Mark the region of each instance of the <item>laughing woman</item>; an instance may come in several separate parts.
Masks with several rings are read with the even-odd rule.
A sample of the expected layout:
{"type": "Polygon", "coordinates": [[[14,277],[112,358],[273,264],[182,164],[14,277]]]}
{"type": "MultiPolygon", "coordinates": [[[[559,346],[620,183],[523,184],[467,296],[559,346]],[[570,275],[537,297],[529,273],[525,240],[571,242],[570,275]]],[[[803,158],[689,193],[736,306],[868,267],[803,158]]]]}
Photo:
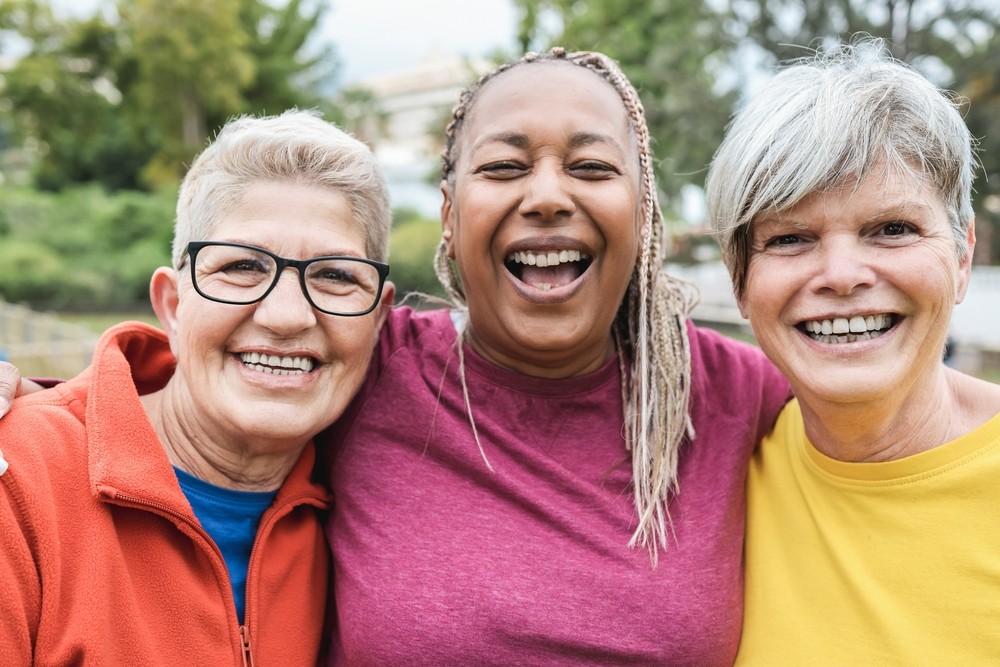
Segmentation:
{"type": "Polygon", "coordinates": [[[312,478],[315,456],[311,439],[341,413],[363,379],[386,308],[382,300],[389,221],[388,195],[371,152],[361,143],[307,112],[291,112],[275,118],[232,120],[193,164],[180,189],[174,241],[174,267],[156,270],[149,293],[165,333],[137,322],[118,325],[102,336],[88,371],[58,387],[22,398],[0,425],[4,459],[0,461],[0,665],[314,665],[320,653],[330,563],[321,525],[330,494],[312,478]]]}
{"type": "Polygon", "coordinates": [[[967,291],[975,239],[970,194],[974,166],[973,142],[954,101],[911,69],[888,58],[877,43],[862,42],[783,70],[734,120],[710,170],[707,193],[740,305],[765,352],[789,378],[796,396],[755,455],[749,475],[746,618],[738,665],[983,665],[1000,663],[1000,415],[1000,387],[949,369],[942,361],[951,312],[967,291]]]}
{"type": "Polygon", "coordinates": [[[339,442],[330,477],[335,500],[330,526],[338,620],[333,665],[596,665],[732,665],[741,627],[744,480],[750,453],[787,398],[787,384],[758,350],[689,323],[687,290],[663,271],[665,238],[643,110],[635,90],[612,60],[600,54],[554,51],[525,57],[486,76],[462,94],[448,129],[443,171],[443,237],[438,258],[439,275],[455,300],[452,312],[396,309],[387,321],[367,384],[334,429],[339,442]]]}

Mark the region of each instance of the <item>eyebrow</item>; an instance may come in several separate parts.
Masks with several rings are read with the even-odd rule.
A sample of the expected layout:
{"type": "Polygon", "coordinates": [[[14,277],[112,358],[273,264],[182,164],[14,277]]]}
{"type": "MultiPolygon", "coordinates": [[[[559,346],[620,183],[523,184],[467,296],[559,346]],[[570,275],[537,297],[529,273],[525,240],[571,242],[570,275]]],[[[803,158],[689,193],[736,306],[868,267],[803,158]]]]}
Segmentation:
{"type": "MultiPolygon", "coordinates": [[[[874,213],[865,218],[865,222],[872,222],[892,216],[901,216],[918,212],[932,211],[931,205],[908,199],[892,200],[877,209],[874,213]]],[[[775,212],[769,211],[760,213],[751,221],[755,227],[759,226],[783,224],[801,228],[807,225],[798,219],[787,216],[787,209],[775,212]]]]}
{"type": "MultiPolygon", "coordinates": [[[[528,148],[531,142],[527,134],[515,132],[497,132],[485,136],[473,146],[473,152],[487,144],[500,143],[523,149],[528,148]]],[[[616,149],[619,153],[624,154],[624,150],[616,140],[609,135],[600,133],[588,132],[578,132],[571,135],[569,139],[569,147],[574,148],[597,144],[606,144],[616,149]]]]}
{"type": "MultiPolygon", "coordinates": [[[[311,259],[319,257],[327,257],[336,256],[343,257],[366,258],[365,254],[355,249],[345,247],[343,248],[333,248],[312,254],[310,257],[305,257],[301,259],[311,259]]],[[[282,256],[282,255],[271,248],[265,247],[258,242],[249,241],[241,239],[225,239],[225,242],[239,243],[256,247],[282,256]]]]}

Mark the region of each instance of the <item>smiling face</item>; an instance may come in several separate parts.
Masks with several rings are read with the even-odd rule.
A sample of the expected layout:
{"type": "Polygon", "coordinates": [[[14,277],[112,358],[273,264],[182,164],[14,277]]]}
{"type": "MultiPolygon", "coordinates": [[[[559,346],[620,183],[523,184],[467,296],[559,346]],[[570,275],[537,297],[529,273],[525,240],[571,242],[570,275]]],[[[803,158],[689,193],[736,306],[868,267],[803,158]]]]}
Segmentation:
{"type": "MultiPolygon", "coordinates": [[[[179,273],[161,268],[153,278],[152,296],[178,362],[173,395],[187,403],[178,407],[210,435],[242,441],[300,445],[339,416],[364,378],[387,304],[364,316],[340,317],[316,312],[304,298],[295,268],[285,269],[273,291],[257,304],[233,305],[212,302],[196,294],[187,265],[179,273]]],[[[288,182],[256,182],[247,189],[240,206],[231,211],[213,228],[210,240],[252,244],[288,258],[305,259],[323,255],[365,256],[365,237],[344,195],[334,190],[288,182]]],[[[392,303],[392,288],[388,284],[382,304],[392,303]]]]}
{"type": "Polygon", "coordinates": [[[912,176],[878,169],[855,189],[854,183],[812,194],[793,207],[754,219],[746,286],[740,305],[765,353],[784,371],[802,402],[854,403],[913,396],[939,367],[953,307],[964,297],[970,274],[972,246],[976,240],[970,224],[970,248],[964,259],[960,257],[945,208],[935,188],[912,176]]]}
{"type": "Polygon", "coordinates": [[[611,325],[635,267],[640,245],[640,185],[638,152],[619,93],[594,73],[570,63],[549,62],[517,66],[495,77],[482,88],[459,135],[453,182],[443,184],[442,218],[448,254],[456,263],[469,307],[468,340],[479,353],[498,364],[528,374],[553,377],[577,375],[598,368],[612,353],[611,325]]]}

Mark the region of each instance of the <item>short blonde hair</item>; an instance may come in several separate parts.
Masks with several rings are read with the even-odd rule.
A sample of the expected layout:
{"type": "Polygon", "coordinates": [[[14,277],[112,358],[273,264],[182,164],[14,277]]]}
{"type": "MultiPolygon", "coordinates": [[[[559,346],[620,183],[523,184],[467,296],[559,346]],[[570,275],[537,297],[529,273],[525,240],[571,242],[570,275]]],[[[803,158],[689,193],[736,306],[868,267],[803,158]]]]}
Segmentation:
{"type": "Polygon", "coordinates": [[[177,206],[172,258],[176,269],[181,266],[186,256],[188,242],[208,239],[216,225],[225,213],[237,206],[249,186],[258,181],[289,181],[320,186],[343,193],[349,201],[354,217],[365,230],[367,258],[387,261],[391,211],[387,185],[373,153],[365,144],[320,118],[317,113],[292,109],[279,115],[263,117],[241,116],[226,123],[212,142],[196,159],[181,184],[177,206]]]}

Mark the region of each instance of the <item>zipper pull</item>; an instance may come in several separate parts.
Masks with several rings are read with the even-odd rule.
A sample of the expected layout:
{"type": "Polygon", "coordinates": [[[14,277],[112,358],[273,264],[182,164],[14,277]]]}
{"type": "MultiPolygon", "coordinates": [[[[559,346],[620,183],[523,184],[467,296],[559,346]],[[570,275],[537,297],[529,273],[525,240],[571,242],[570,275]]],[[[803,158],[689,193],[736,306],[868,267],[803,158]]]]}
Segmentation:
{"type": "Polygon", "coordinates": [[[248,631],[245,625],[240,625],[240,638],[242,651],[243,663],[244,667],[252,667],[253,663],[252,652],[248,631]]]}

